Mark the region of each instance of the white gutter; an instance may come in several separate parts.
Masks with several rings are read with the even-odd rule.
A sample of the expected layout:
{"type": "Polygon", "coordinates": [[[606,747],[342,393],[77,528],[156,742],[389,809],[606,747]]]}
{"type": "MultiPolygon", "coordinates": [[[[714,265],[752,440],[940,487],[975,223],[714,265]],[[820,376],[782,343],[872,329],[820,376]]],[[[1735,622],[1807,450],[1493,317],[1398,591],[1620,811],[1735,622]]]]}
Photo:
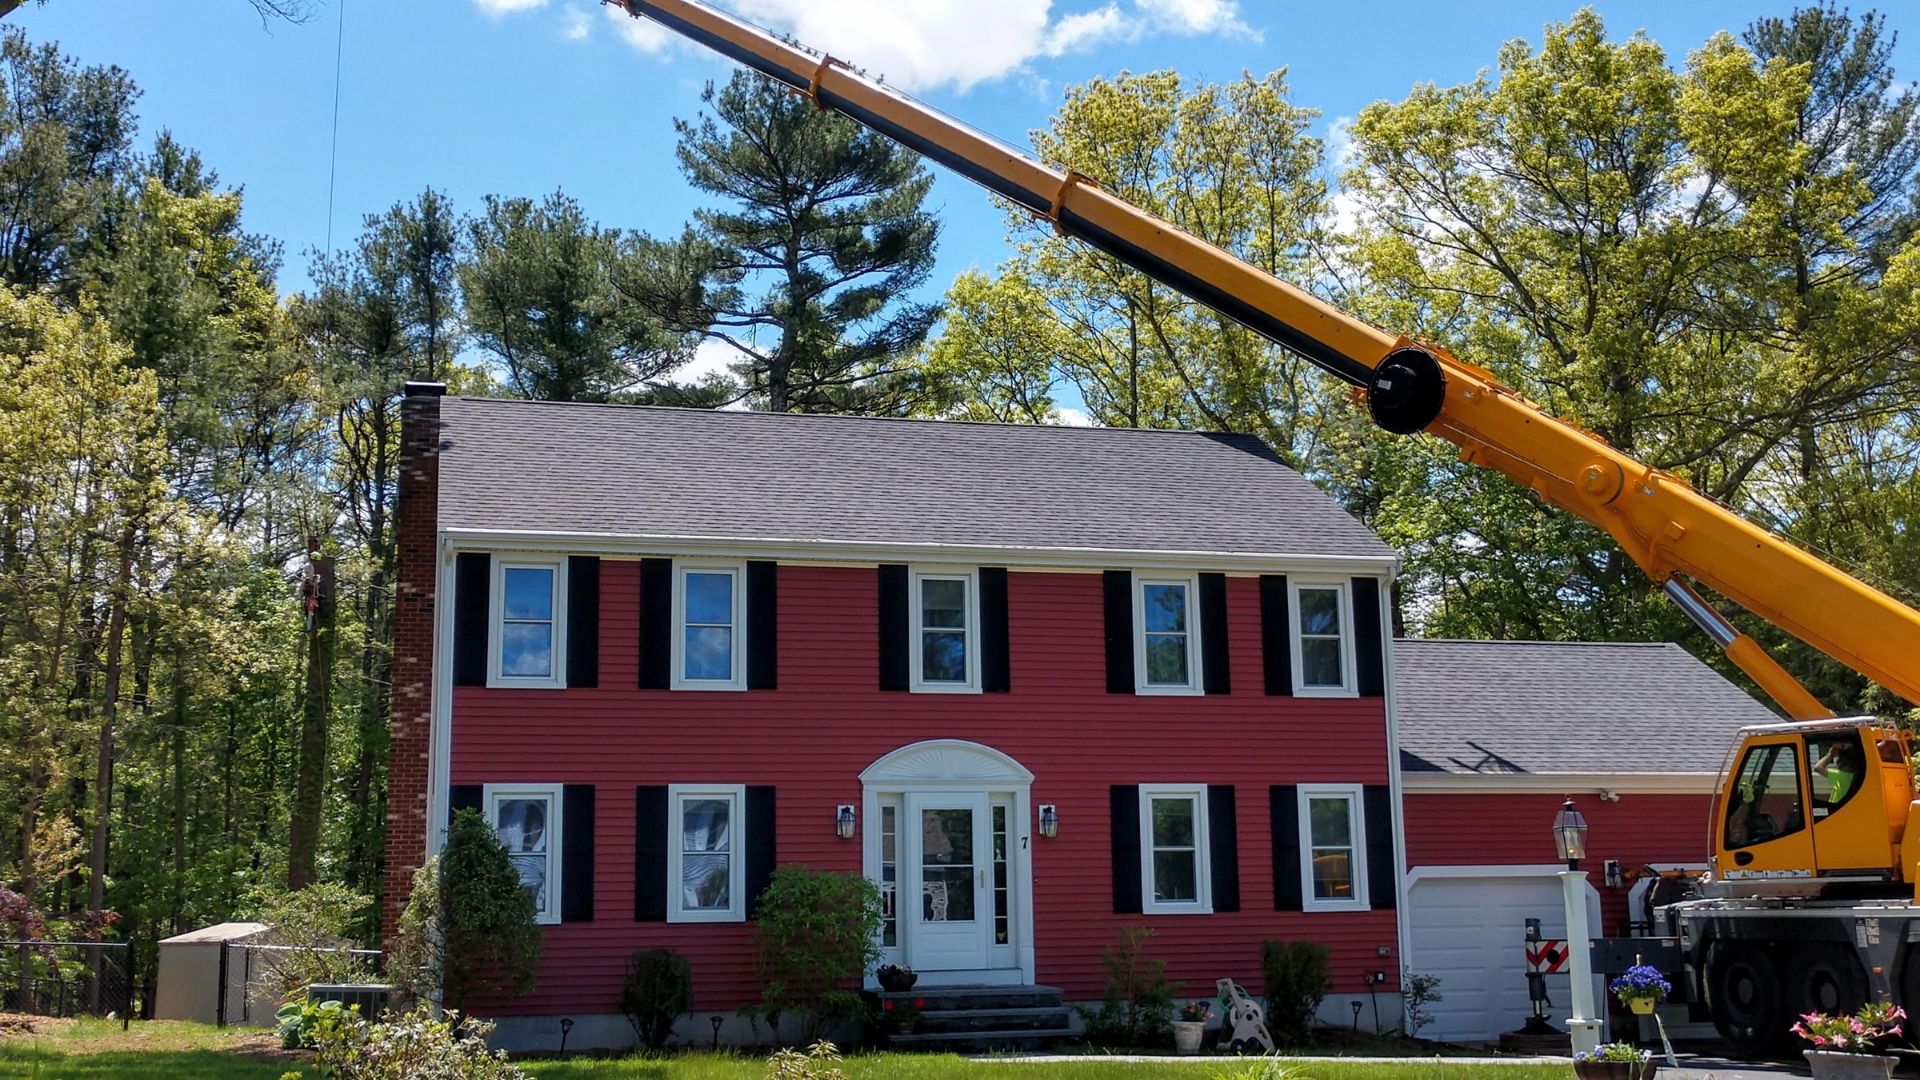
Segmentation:
{"type": "Polygon", "coordinates": [[[1400,567],[1399,556],[1335,556],[1190,550],[1168,551],[1041,546],[876,542],[821,539],[700,536],[665,534],[586,533],[542,530],[499,530],[450,527],[440,533],[453,550],[561,551],[573,554],[699,556],[873,564],[884,562],[971,562],[1022,567],[1092,569],[1118,567],[1219,570],[1252,573],[1319,572],[1395,577],[1400,567]]]}

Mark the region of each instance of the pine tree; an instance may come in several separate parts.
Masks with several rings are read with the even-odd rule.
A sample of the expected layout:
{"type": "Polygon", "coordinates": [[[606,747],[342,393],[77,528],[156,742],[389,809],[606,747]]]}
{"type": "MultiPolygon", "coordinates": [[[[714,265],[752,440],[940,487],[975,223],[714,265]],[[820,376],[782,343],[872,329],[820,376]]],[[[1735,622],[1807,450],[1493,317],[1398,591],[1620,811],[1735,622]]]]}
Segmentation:
{"type": "Polygon", "coordinates": [[[908,295],[925,281],[933,262],[938,225],[922,208],[932,180],[916,154],[839,116],[823,111],[762,76],[740,73],[721,90],[709,85],[702,99],[713,112],[696,122],[677,121],[679,162],[690,183],[731,205],[697,212],[695,226],[676,242],[641,240],[630,254],[619,286],[669,325],[730,346],[736,353],[734,394],[770,411],[896,413],[907,409],[916,391],[903,362],[920,347],[939,315],[938,306],[912,301],[908,295]]]}

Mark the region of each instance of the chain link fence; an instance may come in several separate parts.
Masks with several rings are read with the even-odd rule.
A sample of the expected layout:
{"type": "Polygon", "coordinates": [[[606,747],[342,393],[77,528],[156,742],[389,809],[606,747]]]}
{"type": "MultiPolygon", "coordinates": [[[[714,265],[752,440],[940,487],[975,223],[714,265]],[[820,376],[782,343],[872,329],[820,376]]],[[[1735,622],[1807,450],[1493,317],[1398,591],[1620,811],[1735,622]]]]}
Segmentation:
{"type": "Polygon", "coordinates": [[[63,942],[0,940],[0,1011],[55,1017],[91,1016],[129,1018],[135,1003],[132,948],[127,942],[63,942]]]}
{"type": "Polygon", "coordinates": [[[218,1005],[218,1023],[223,1026],[230,1024],[272,1025],[277,1007],[294,988],[311,982],[330,983],[373,983],[382,953],[378,950],[343,948],[317,948],[241,942],[225,942],[221,945],[219,982],[222,989],[218,1005]]]}

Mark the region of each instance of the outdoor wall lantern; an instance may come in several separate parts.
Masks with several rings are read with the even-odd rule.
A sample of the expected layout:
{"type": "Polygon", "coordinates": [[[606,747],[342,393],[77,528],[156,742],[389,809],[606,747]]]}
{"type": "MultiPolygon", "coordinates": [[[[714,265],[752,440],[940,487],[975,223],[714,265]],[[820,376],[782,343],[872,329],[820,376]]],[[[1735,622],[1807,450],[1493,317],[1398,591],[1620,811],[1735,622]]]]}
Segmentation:
{"type": "Polygon", "coordinates": [[[1042,837],[1051,839],[1057,836],[1059,824],[1056,804],[1042,804],[1039,808],[1039,832],[1042,837]]]}
{"type": "Polygon", "coordinates": [[[851,804],[838,804],[836,811],[836,831],[839,838],[845,840],[851,840],[855,834],[857,821],[855,807],[851,804]]]}
{"type": "Polygon", "coordinates": [[[1586,857],[1587,851],[1588,825],[1583,815],[1575,809],[1573,800],[1569,796],[1555,818],[1553,826],[1555,841],[1559,857],[1567,863],[1569,870],[1578,870],[1580,861],[1586,857]]]}

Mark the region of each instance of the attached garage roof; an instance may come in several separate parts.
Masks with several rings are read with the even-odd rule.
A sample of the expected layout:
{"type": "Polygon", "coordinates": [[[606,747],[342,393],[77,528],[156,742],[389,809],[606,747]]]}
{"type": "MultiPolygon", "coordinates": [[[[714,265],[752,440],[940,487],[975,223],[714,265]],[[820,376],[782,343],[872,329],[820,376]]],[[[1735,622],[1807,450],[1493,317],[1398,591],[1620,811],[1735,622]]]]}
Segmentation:
{"type": "Polygon", "coordinates": [[[1408,776],[1448,774],[1464,776],[1718,774],[1734,733],[1743,726],[1778,722],[1780,717],[1675,643],[1567,643],[1401,639],[1394,643],[1394,682],[1403,774],[1408,776]]]}
{"type": "Polygon", "coordinates": [[[1312,556],[1392,560],[1393,551],[1252,435],[927,421],[445,397],[438,525],[447,530],[901,545],[942,545],[1142,553],[1202,552],[1249,556],[1312,556]]]}

